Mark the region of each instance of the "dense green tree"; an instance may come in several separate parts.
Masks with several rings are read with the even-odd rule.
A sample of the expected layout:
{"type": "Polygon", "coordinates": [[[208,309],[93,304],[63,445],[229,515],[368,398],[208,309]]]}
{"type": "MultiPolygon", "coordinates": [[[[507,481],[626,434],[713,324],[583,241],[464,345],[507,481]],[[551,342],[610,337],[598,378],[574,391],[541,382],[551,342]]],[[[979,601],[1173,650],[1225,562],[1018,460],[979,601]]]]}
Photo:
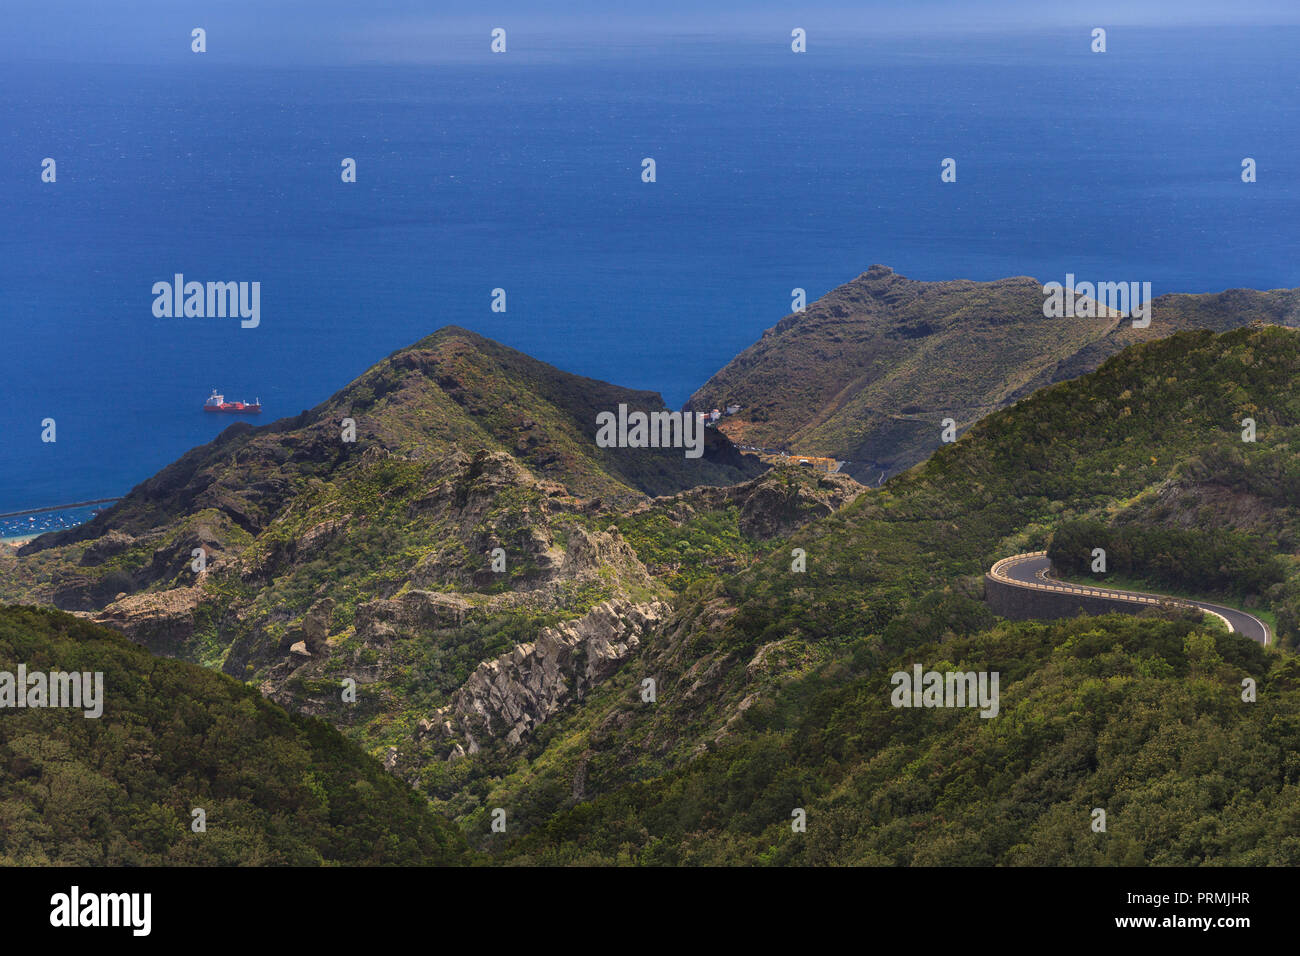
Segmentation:
{"type": "Polygon", "coordinates": [[[190,664],[154,657],[116,633],[59,612],[20,607],[0,607],[0,670],[101,672],[103,676],[103,715],[88,719],[82,710],[43,707],[0,711],[0,863],[11,865],[195,865],[446,864],[469,861],[460,832],[433,814],[427,803],[323,721],[289,713],[228,677],[190,664]],[[206,813],[206,832],[190,828],[196,807],[206,813]]]}

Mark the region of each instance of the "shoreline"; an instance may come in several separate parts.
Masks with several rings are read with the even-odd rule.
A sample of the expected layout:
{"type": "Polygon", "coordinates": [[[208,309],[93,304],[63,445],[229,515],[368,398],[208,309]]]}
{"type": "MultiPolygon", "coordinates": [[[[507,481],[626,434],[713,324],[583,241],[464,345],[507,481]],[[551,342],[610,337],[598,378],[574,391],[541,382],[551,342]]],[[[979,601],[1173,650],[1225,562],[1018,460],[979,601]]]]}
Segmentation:
{"type": "Polygon", "coordinates": [[[103,498],[35,508],[31,508],[15,511],[0,513],[0,519],[45,514],[76,510],[102,504],[115,503],[122,500],[119,496],[110,498],[103,498]]]}
{"type": "Polygon", "coordinates": [[[120,498],[103,498],[35,509],[0,513],[0,544],[16,549],[43,534],[67,530],[85,524],[107,509],[109,502],[120,501],[120,498]]]}

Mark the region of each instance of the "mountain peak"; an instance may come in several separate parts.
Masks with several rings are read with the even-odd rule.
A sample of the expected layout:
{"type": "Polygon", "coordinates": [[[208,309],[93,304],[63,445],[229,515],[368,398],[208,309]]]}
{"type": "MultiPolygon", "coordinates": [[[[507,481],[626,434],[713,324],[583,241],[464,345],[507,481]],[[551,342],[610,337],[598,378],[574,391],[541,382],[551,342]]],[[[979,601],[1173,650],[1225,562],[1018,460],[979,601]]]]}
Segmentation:
{"type": "Polygon", "coordinates": [[[910,279],[879,263],[779,322],[710,379],[687,403],[695,409],[740,405],[742,410],[718,425],[732,440],[762,447],[786,447],[801,454],[847,460],[846,471],[863,482],[910,467],[939,446],[943,420],[952,418],[960,429],[1043,386],[1088,372],[1128,345],[1188,329],[1228,330],[1257,319],[1285,324],[1299,324],[1295,292],[1242,290],[1232,293],[1162,296],[1154,301],[1151,327],[1139,329],[1115,318],[1054,320],[1043,317],[1043,288],[1035,277],[1017,276],[988,281],[952,280],[933,282],[910,279]]]}
{"type": "Polygon", "coordinates": [[[482,451],[507,453],[539,480],[559,483],[575,497],[623,500],[675,493],[697,485],[730,484],[754,477],[765,468],[755,457],[744,456],[716,429],[706,430],[701,458],[687,458],[681,448],[605,448],[596,446],[596,415],[625,406],[648,412],[668,410],[659,393],[630,389],[568,373],[470,330],[447,325],[410,346],[392,353],[310,411],[258,427],[238,422],[140,484],[112,508],[82,526],[43,536],[24,547],[28,553],[101,536],[114,529],[133,534],[182,524],[205,510],[257,536],[289,507],[305,481],[342,482],[364,464],[363,457],[419,462],[445,460],[482,451]],[[350,422],[351,437],[344,439],[342,422],[350,422]]]}

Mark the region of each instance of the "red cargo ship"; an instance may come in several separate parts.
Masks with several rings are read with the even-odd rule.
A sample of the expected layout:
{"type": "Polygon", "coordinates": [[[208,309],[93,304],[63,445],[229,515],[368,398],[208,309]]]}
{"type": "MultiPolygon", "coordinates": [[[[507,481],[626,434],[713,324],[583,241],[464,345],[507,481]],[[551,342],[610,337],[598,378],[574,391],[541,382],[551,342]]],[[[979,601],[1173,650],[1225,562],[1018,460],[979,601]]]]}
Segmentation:
{"type": "Polygon", "coordinates": [[[257,414],[261,412],[260,398],[253,403],[237,402],[226,402],[223,395],[217,393],[215,389],[204,405],[204,411],[211,412],[246,413],[257,414]]]}

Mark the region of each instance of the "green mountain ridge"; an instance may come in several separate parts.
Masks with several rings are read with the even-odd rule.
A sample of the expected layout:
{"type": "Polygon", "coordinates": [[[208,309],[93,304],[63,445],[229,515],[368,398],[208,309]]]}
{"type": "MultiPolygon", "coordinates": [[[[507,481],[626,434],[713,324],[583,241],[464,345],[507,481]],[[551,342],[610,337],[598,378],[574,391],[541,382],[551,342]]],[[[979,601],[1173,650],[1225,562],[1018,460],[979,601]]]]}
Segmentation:
{"type": "Polygon", "coordinates": [[[652,779],[627,784],[546,819],[502,854],[514,865],[769,865],[974,866],[1295,865],[1300,857],[1294,822],[1300,810],[1300,766],[1293,757],[1300,738],[1300,672],[1293,661],[1270,668],[1260,647],[1242,639],[1203,633],[1191,622],[1114,615],[1047,624],[1011,624],[865,659],[809,695],[800,711],[759,712],[748,718],[743,736],[652,779]],[[1002,712],[988,721],[969,709],[898,709],[890,705],[892,671],[910,672],[915,661],[937,670],[998,671],[1002,712]],[[1258,680],[1260,703],[1241,701],[1241,679],[1258,680]],[[1097,808],[1107,813],[1105,833],[1092,830],[1097,808]],[[797,810],[805,814],[805,833],[791,827],[797,810]]]}
{"type": "Polygon", "coordinates": [[[317,409],[263,428],[235,425],[139,486],[117,506],[80,528],[0,552],[0,600],[51,603],[115,628],[154,652],[219,668],[292,710],[326,718],[378,757],[408,738],[419,720],[449,701],[481,664],[560,629],[582,626],[583,642],[530,721],[602,678],[585,645],[606,639],[593,625],[640,628],[682,583],[675,576],[693,558],[664,537],[683,525],[715,570],[752,561],[762,539],[828,512],[858,488],[849,478],[790,473],[755,476],[767,469],[708,429],[704,457],[688,460],[679,449],[601,449],[594,444],[595,413],[621,405],[663,410],[659,397],[569,375],[461,329],[447,328],[382,362],[317,409]],[[341,422],[356,421],[356,443],[341,441],[341,422]],[[657,570],[651,575],[630,541],[635,541],[657,570]],[[342,697],[346,681],[356,682],[355,700],[342,697]],[[627,537],[614,523],[629,517],[627,537]]]}
{"type": "Polygon", "coordinates": [[[1300,862],[1288,833],[1300,772],[1289,756],[1299,698],[1293,653],[1300,635],[1300,385],[1300,333],[1275,325],[1183,333],[1133,345],[1081,377],[1034,391],[878,489],[800,468],[778,468],[729,486],[682,488],[654,498],[638,490],[670,473],[617,458],[608,467],[578,427],[583,405],[539,397],[532,421],[545,441],[507,443],[527,396],[568,380],[456,333],[375,367],[315,421],[224,435],[163,482],[83,531],[0,557],[0,598],[71,602],[155,651],[221,668],[290,709],[325,718],[455,821],[473,849],[503,863],[1032,863],[1300,862]],[[1222,570],[1264,554],[1274,569],[1232,596],[1274,614],[1279,647],[1267,652],[1235,635],[1207,633],[1198,618],[1110,616],[1047,625],[1000,623],[982,602],[983,573],[997,557],[1054,545],[1075,551],[1097,534],[1208,598],[1234,580],[1222,570]],[[1004,670],[1006,700],[998,718],[887,707],[888,674],[916,663],[1004,670]],[[360,447],[338,453],[336,416],[356,412],[360,447]],[[1088,813],[1108,806],[1114,839],[1089,840],[1088,813]],[[1231,774],[1210,774],[1218,739],[1233,741],[1231,774]],[[1247,675],[1261,687],[1257,710],[1239,699],[1247,675]],[[207,570],[196,576],[186,565],[196,545],[208,552],[207,570]],[[809,833],[790,831],[793,809],[808,811],[809,833]],[[491,831],[493,809],[507,810],[508,834],[491,831]],[[1242,418],[1257,420],[1257,442],[1241,441],[1242,418]],[[1148,746],[1148,729],[1176,741],[1164,751],[1148,746]],[[501,547],[506,570],[491,571],[488,555],[501,547]],[[339,694],[347,679],[357,682],[355,704],[339,694]]]}
{"type": "Polygon", "coordinates": [[[316,408],[259,428],[244,422],[233,424],[208,444],[193,449],[90,522],[65,531],[42,536],[25,547],[24,554],[101,536],[108,527],[136,535],[184,514],[215,508],[246,533],[257,534],[299,489],[283,472],[291,464],[294,478],[327,477],[372,447],[414,459],[431,457],[454,446],[507,451],[542,479],[562,480],[575,495],[630,501],[646,494],[666,494],[709,482],[729,484],[756,475],[763,469],[710,430],[703,459],[685,459],[680,450],[601,449],[594,444],[596,412],[627,406],[652,411],[667,408],[658,393],[631,390],[561,371],[475,333],[449,325],[407,348],[398,350],[316,408]],[[339,439],[344,418],[356,421],[356,441],[348,445],[339,439]]]}
{"type": "Polygon", "coordinates": [[[0,719],[0,859],[4,865],[261,865],[464,864],[472,860],[457,829],[435,816],[426,804],[324,722],[289,713],[227,677],[181,662],[156,658],[118,634],[57,611],[0,606],[0,668],[37,670],[103,673],[102,715],[87,719],[79,709],[31,708],[6,711],[0,719]],[[195,809],[203,811],[202,831],[195,831],[195,809]]]}
{"type": "Polygon", "coordinates": [[[866,483],[912,466],[940,445],[944,418],[952,418],[958,430],[1044,386],[1085,374],[1125,347],[1193,328],[1222,331],[1256,322],[1300,326],[1300,290],[1233,290],[1212,294],[1165,294],[1153,299],[1150,327],[1138,330],[1129,319],[1044,318],[1042,283],[1027,276],[987,282],[960,280],[921,283],[876,264],[860,276],[828,293],[801,313],[787,316],[718,372],[694,394],[685,407],[703,410],[738,403],[742,410],[723,419],[719,427],[739,443],[847,460],[849,473],[866,483]]]}
{"type": "MultiPolygon", "coordinates": [[[[1173,496],[1210,502],[1231,494],[1238,506],[1216,518],[1211,507],[1196,515],[1203,534],[1238,526],[1249,511],[1286,577],[1255,597],[1276,612],[1284,660],[1269,666],[1245,637],[1200,635],[1217,643],[1212,655],[1294,671],[1299,583],[1293,550],[1300,509],[1300,468],[1293,450],[1300,435],[1300,334],[1283,328],[1250,328],[1223,334],[1183,333],[1127,350],[1080,379],[1050,387],[976,424],[962,439],[881,488],[795,532],[754,566],[686,592],[662,628],[579,709],[548,724],[545,749],[485,797],[493,805],[509,805],[547,835],[523,835],[504,855],[529,862],[759,862],[790,858],[773,843],[746,842],[745,834],[788,835],[790,810],[834,789],[845,766],[802,761],[802,743],[857,686],[910,659],[926,643],[947,657],[947,641],[1042,634],[1037,625],[998,627],[981,600],[983,571],[998,557],[1048,546],[1055,528],[1078,518],[1161,529],[1171,526],[1164,504],[1173,496]],[[660,693],[653,707],[640,703],[636,689],[643,675],[656,675],[660,693]],[[1250,413],[1261,423],[1258,443],[1242,443],[1239,422],[1250,413]],[[807,553],[807,572],[791,572],[792,549],[807,553]],[[583,799],[576,799],[567,784],[581,778],[583,799]],[[732,815],[760,806],[765,816],[732,815]]],[[[1176,648],[1156,655],[1168,665],[1141,662],[1154,654],[1137,639],[1147,627],[1118,618],[1088,621],[1133,660],[1116,662],[1115,677],[1136,666],[1163,680],[1187,662],[1176,648]]],[[[1286,764],[1255,767],[1288,802],[1296,777],[1286,764]]],[[[1127,862],[1172,862],[1145,835],[1121,854],[1127,862]]],[[[1040,846],[1027,855],[973,854],[966,862],[1042,862],[1047,851],[1040,846]]],[[[1044,773],[1055,745],[1041,737],[1024,773],[1044,773]]],[[[886,858],[844,847],[819,862],[886,862],[886,858]]],[[[1236,701],[1243,673],[1217,676],[1218,693],[1236,701]]],[[[1062,853],[1061,862],[1116,862],[1080,848],[1062,853]]],[[[1175,621],[1174,644],[1191,640],[1200,622],[1175,621]]],[[[1263,843],[1233,849],[1239,862],[1260,862],[1263,843]]],[[[1216,827],[1228,826],[1232,801],[1219,800],[1212,809],[1216,827]]],[[[840,733],[856,739],[868,732],[849,715],[840,733]]],[[[1018,824],[996,814],[985,819],[988,832],[1018,824]]],[[[1297,705],[1292,677],[1277,685],[1289,693],[1285,709],[1297,705]]],[[[940,862],[907,853],[888,862],[940,862]]],[[[1087,762],[1071,772],[1086,778],[1096,772],[1087,762]]],[[[1189,582],[1212,596],[1214,581],[1189,582]]],[[[1086,835],[1087,813],[1073,819],[1086,835]]],[[[862,749],[863,773],[873,758],[862,749]]]]}

